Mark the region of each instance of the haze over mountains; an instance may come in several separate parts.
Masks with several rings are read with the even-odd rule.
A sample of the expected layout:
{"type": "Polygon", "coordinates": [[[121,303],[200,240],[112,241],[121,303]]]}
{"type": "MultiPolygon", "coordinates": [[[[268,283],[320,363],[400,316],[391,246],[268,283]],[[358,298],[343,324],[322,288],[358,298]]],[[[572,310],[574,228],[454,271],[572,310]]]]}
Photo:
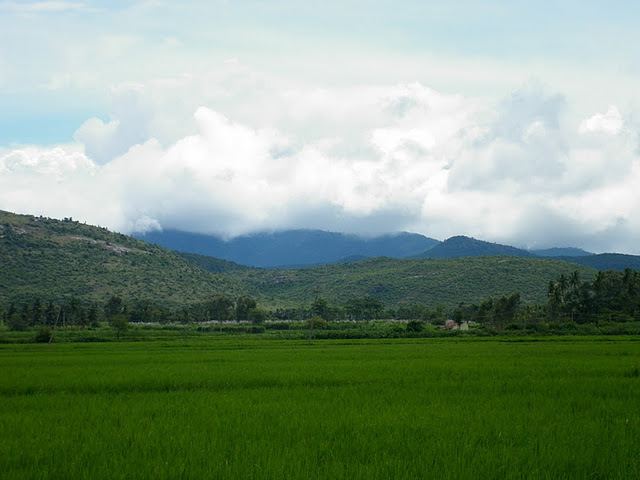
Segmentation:
{"type": "Polygon", "coordinates": [[[173,230],[150,232],[136,237],[178,251],[210,256],[235,262],[244,265],[267,268],[300,266],[325,264],[371,257],[409,258],[418,256],[440,243],[439,241],[419,234],[405,232],[369,238],[339,233],[316,230],[295,230],[239,236],[227,242],[219,237],[173,230]]]}
{"type": "Polygon", "coordinates": [[[555,258],[602,270],[611,269],[640,268],[640,257],[636,256],[611,253],[597,255],[575,247],[560,247],[536,250],[526,250],[507,245],[488,242],[465,236],[457,236],[441,241],[418,234],[405,232],[374,237],[367,237],[317,230],[293,230],[240,236],[227,241],[215,236],[172,230],[164,230],[135,235],[141,239],[177,251],[215,257],[243,265],[264,268],[309,266],[352,261],[375,257],[386,257],[398,259],[415,258],[444,259],[495,256],[555,258]]]}
{"type": "Polygon", "coordinates": [[[419,256],[423,258],[453,258],[483,256],[505,256],[528,257],[535,256],[526,250],[519,249],[511,246],[492,243],[464,236],[454,236],[436,245],[419,256]]]}

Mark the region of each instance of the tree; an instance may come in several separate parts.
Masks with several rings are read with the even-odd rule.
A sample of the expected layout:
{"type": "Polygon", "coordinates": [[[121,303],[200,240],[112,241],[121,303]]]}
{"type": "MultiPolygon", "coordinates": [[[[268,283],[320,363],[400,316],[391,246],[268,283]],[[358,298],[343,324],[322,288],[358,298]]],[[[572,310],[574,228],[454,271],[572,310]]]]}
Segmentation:
{"type": "Polygon", "coordinates": [[[384,305],[376,299],[372,297],[363,297],[349,300],[345,306],[345,310],[347,317],[353,320],[370,320],[380,318],[384,310],[384,305]]]}
{"type": "Polygon", "coordinates": [[[116,338],[119,340],[124,332],[128,329],[129,323],[126,314],[117,314],[110,317],[110,324],[116,333],[116,338]]]}
{"type": "Polygon", "coordinates": [[[328,322],[320,317],[319,316],[315,316],[310,318],[306,321],[306,325],[309,331],[308,334],[309,338],[314,338],[314,331],[318,329],[324,329],[328,327],[328,322]]]}
{"type": "Polygon", "coordinates": [[[98,325],[98,310],[97,306],[94,302],[89,308],[87,315],[87,319],[90,326],[93,327],[97,327],[98,325]]]}
{"type": "Polygon", "coordinates": [[[396,318],[406,320],[426,320],[430,318],[430,313],[424,305],[415,303],[417,304],[406,304],[399,306],[396,312],[396,318]]]}
{"type": "Polygon", "coordinates": [[[80,327],[85,328],[90,324],[86,310],[84,308],[80,307],[77,314],[76,321],[75,321],[77,325],[82,326],[80,327]]]}
{"type": "Polygon", "coordinates": [[[334,313],[326,300],[320,297],[316,297],[311,306],[310,311],[312,316],[317,316],[326,320],[332,320],[334,317],[334,313]]]}
{"type": "Polygon", "coordinates": [[[548,289],[548,293],[547,297],[548,313],[550,320],[558,320],[561,314],[562,306],[562,297],[559,283],[553,281],[549,283],[548,289]]]}
{"type": "Polygon", "coordinates": [[[44,314],[44,323],[48,326],[55,326],[58,314],[54,305],[53,302],[49,301],[45,309],[44,314]]]}
{"type": "Polygon", "coordinates": [[[224,295],[216,295],[211,301],[208,306],[209,312],[209,317],[211,320],[222,321],[229,321],[234,319],[234,303],[232,299],[224,295]]]}
{"type": "Polygon", "coordinates": [[[86,320],[83,318],[84,314],[84,310],[78,298],[72,297],[66,306],[65,304],[66,315],[66,319],[69,323],[84,326],[83,323],[86,320]]]}
{"type": "Polygon", "coordinates": [[[21,331],[26,330],[28,326],[27,317],[24,313],[20,313],[14,308],[10,308],[8,313],[6,322],[9,329],[16,331],[21,331]]]}
{"type": "Polygon", "coordinates": [[[31,320],[31,325],[38,325],[42,323],[43,316],[43,312],[42,305],[39,299],[36,299],[32,305],[31,320]]]}
{"type": "Polygon", "coordinates": [[[265,322],[267,318],[267,312],[263,309],[257,307],[255,308],[254,308],[249,311],[248,318],[252,323],[257,324],[261,324],[265,322]]]}
{"type": "Polygon", "coordinates": [[[157,314],[156,310],[149,300],[138,300],[133,303],[130,309],[128,315],[129,321],[136,323],[145,322],[152,322],[156,318],[157,314]]]}
{"type": "Polygon", "coordinates": [[[511,295],[502,297],[497,300],[494,305],[493,321],[496,326],[501,329],[507,325],[514,322],[517,313],[520,305],[521,300],[519,292],[511,295]]]}
{"type": "Polygon", "coordinates": [[[107,302],[105,306],[105,313],[108,318],[115,315],[122,313],[124,309],[123,302],[121,298],[117,296],[113,295],[107,302]]]}
{"type": "Polygon", "coordinates": [[[249,314],[250,310],[255,309],[258,303],[252,298],[247,296],[242,296],[237,299],[235,309],[236,317],[236,321],[249,320],[249,314]]]}
{"type": "Polygon", "coordinates": [[[480,304],[476,311],[476,315],[475,320],[479,323],[489,324],[493,321],[494,303],[494,299],[490,298],[480,303],[480,304]]]}

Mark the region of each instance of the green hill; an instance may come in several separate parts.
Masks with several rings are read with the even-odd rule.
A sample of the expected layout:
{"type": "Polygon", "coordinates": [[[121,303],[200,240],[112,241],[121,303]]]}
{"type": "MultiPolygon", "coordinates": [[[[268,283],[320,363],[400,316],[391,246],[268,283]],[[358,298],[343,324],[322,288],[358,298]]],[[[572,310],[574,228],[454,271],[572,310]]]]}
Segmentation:
{"type": "Polygon", "coordinates": [[[83,224],[70,220],[58,220],[0,212],[0,302],[24,298],[56,299],[73,297],[104,302],[112,293],[127,299],[146,299],[165,305],[184,305],[205,300],[218,292],[230,295],[251,294],[267,307],[294,306],[311,303],[316,296],[326,297],[331,303],[341,303],[351,298],[369,295],[377,298],[390,306],[406,302],[417,302],[432,306],[441,305],[452,306],[462,302],[477,302],[489,296],[520,292],[525,301],[544,301],[549,280],[578,269],[586,280],[594,274],[594,269],[558,260],[521,257],[478,257],[451,259],[421,259],[403,260],[379,258],[308,268],[280,270],[245,267],[210,257],[176,252],[98,227],[83,224]]]}
{"type": "Polygon", "coordinates": [[[584,279],[591,279],[596,270],[561,261],[521,257],[471,257],[445,260],[402,260],[382,258],[296,270],[244,270],[234,273],[251,293],[263,299],[268,304],[291,304],[310,303],[317,295],[339,303],[351,298],[368,295],[378,298],[388,305],[394,305],[405,302],[416,302],[431,306],[443,305],[453,306],[463,302],[478,302],[490,296],[521,292],[524,301],[545,302],[549,281],[578,270],[584,279]]]}
{"type": "Polygon", "coordinates": [[[614,253],[605,253],[603,254],[596,254],[587,256],[573,257],[562,257],[562,260],[601,270],[614,270],[621,271],[628,269],[640,270],[640,256],[614,253]]]}
{"type": "Polygon", "coordinates": [[[113,293],[127,299],[147,299],[164,304],[180,305],[202,300],[217,292],[234,293],[241,292],[242,288],[234,278],[213,274],[202,269],[174,252],[98,227],[83,224],[70,220],[58,220],[0,212],[0,301],[38,296],[47,299],[56,299],[73,296],[83,299],[103,301],[113,293]]]}
{"type": "Polygon", "coordinates": [[[229,272],[241,270],[251,270],[255,267],[244,266],[231,261],[221,259],[209,256],[192,253],[181,252],[177,252],[179,256],[209,272],[216,273],[229,272]]]}

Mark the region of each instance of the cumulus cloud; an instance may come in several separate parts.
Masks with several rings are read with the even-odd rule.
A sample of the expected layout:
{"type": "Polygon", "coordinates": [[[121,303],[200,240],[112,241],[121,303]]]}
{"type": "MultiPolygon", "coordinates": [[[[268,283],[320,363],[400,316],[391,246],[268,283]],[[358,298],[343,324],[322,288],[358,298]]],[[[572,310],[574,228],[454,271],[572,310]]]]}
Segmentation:
{"type": "Polygon", "coordinates": [[[595,133],[602,133],[610,135],[617,135],[621,130],[623,126],[623,121],[622,116],[616,106],[609,106],[609,107],[606,113],[598,113],[582,121],[579,128],[579,132],[582,134],[595,133]]]}
{"type": "Polygon", "coordinates": [[[208,107],[195,107],[189,117],[163,106],[169,95],[184,95],[184,104],[189,106],[204,96],[184,93],[198,88],[200,80],[183,77],[155,85],[125,86],[115,91],[111,119],[88,119],[74,135],[79,146],[8,149],[0,152],[0,208],[62,217],[71,216],[126,232],[174,228],[231,236],[259,230],[291,228],[320,228],[362,233],[410,230],[441,238],[460,233],[525,246],[575,245],[596,250],[620,250],[638,252],[640,195],[640,163],[636,140],[616,106],[573,124],[565,119],[566,98],[529,85],[497,103],[438,92],[419,83],[332,89],[274,88],[238,74],[242,82],[257,82],[249,107],[235,101],[230,109],[224,100],[236,90],[210,88],[208,107]]]}
{"type": "Polygon", "coordinates": [[[150,106],[146,103],[144,95],[144,87],[136,84],[125,84],[113,90],[112,101],[112,119],[106,122],[98,118],[91,118],[84,122],[74,134],[74,139],[85,147],[86,154],[99,163],[105,163],[124,153],[132,146],[143,142],[149,139],[153,113],[150,106]]]}

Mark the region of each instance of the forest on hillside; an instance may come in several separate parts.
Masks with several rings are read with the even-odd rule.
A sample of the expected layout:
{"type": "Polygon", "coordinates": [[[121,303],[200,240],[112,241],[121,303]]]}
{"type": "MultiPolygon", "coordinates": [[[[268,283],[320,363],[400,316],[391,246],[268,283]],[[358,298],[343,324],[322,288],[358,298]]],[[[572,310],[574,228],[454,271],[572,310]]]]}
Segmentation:
{"type": "Polygon", "coordinates": [[[116,328],[124,328],[129,323],[172,323],[241,322],[260,325],[270,322],[293,322],[306,321],[314,328],[324,329],[332,322],[364,322],[374,320],[391,320],[407,322],[407,329],[415,333],[420,332],[426,324],[458,329],[463,324],[476,326],[484,333],[499,333],[508,330],[527,330],[540,331],[539,327],[552,326],[615,324],[623,323],[636,324],[640,321],[640,272],[628,270],[624,272],[599,272],[593,281],[582,281],[578,272],[557,279],[549,283],[547,301],[540,304],[523,303],[519,293],[489,298],[477,304],[460,304],[454,308],[430,307],[416,302],[391,308],[373,297],[355,297],[341,304],[318,296],[311,304],[290,308],[268,309],[260,306],[257,300],[248,296],[233,297],[217,293],[207,301],[176,309],[144,300],[128,302],[117,296],[111,296],[106,303],[84,302],[76,298],[60,303],[36,299],[32,302],[12,303],[0,305],[0,318],[9,329],[18,331],[40,326],[51,328],[70,326],[85,328],[97,327],[102,322],[108,322],[116,328]]]}

